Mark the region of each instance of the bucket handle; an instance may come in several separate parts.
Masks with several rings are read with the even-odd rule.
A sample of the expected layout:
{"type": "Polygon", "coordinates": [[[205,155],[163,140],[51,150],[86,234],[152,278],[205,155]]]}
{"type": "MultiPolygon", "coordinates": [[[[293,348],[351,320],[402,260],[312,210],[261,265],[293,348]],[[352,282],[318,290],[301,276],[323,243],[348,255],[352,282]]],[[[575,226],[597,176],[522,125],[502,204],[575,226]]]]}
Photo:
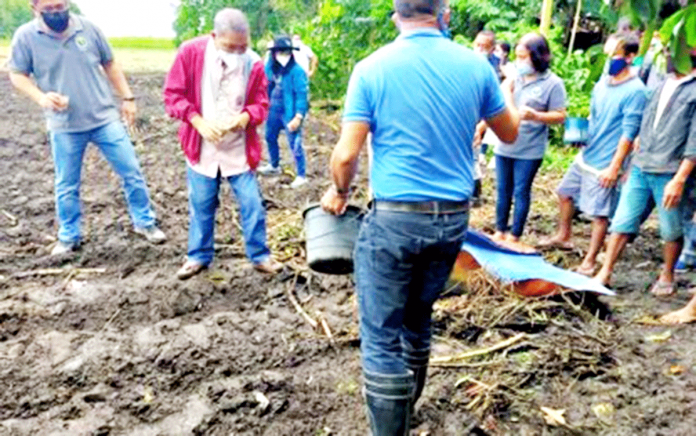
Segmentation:
{"type": "MultiPolygon", "coordinates": [[[[315,239],[318,238],[322,238],[324,237],[332,234],[338,232],[338,230],[332,230],[312,237],[315,239]]],[[[363,218],[365,214],[364,212],[360,212],[360,213],[355,216],[355,217],[351,218],[346,221],[348,223],[359,220],[363,218]]]]}

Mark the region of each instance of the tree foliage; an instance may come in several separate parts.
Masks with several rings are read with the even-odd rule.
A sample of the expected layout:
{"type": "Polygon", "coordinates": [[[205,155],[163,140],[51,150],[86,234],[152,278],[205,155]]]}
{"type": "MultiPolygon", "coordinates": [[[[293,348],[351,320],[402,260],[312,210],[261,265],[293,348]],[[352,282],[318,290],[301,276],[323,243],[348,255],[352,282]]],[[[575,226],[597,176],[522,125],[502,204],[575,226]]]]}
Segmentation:
{"type": "MultiPolygon", "coordinates": [[[[33,18],[33,14],[30,5],[30,0],[0,0],[0,38],[7,39],[11,38],[16,29],[33,18]]],[[[71,10],[76,13],[80,13],[79,7],[73,2],[71,2],[71,10]]]]}
{"type": "Polygon", "coordinates": [[[257,40],[265,35],[289,31],[293,23],[303,21],[314,15],[319,0],[181,0],[176,20],[174,24],[177,45],[186,40],[198,35],[210,32],[213,27],[213,21],[215,13],[224,7],[233,7],[244,11],[250,23],[252,39],[257,40]]]}
{"type": "Polygon", "coordinates": [[[32,19],[32,13],[27,0],[0,0],[0,38],[11,38],[14,32],[18,27],[32,19]]]}
{"type": "Polygon", "coordinates": [[[692,64],[690,54],[691,49],[696,47],[696,3],[677,12],[665,21],[660,31],[662,41],[669,44],[670,53],[675,67],[680,73],[687,74],[692,70],[692,64]]]}

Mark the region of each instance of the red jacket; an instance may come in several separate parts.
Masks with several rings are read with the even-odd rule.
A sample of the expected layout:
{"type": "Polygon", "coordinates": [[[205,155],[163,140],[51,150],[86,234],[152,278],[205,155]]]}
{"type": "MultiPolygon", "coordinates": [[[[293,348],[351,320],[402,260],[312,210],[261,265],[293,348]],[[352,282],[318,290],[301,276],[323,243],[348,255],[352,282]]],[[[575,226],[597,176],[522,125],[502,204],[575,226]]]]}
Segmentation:
{"type": "MultiPolygon", "coordinates": [[[[180,47],[174,62],[166,78],[163,92],[164,96],[165,110],[169,115],[182,121],[178,133],[183,152],[193,165],[199,163],[202,140],[201,136],[195,129],[190,121],[194,116],[202,114],[202,87],[205,53],[210,36],[202,36],[186,42],[180,47]]],[[[246,129],[246,153],[248,164],[252,170],[258,166],[261,154],[261,143],[256,128],[265,121],[268,115],[269,101],[267,91],[268,85],[263,63],[260,59],[252,65],[247,85],[245,104],[243,110],[249,114],[250,119],[246,129]]]]}

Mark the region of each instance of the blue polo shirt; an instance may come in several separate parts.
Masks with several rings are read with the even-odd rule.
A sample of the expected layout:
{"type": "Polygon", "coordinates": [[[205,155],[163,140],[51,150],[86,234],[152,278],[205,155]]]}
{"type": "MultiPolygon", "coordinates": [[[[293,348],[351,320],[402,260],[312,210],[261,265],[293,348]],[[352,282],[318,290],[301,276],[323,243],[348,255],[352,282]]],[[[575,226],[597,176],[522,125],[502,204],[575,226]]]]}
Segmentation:
{"type": "Polygon", "coordinates": [[[494,70],[484,58],[444,37],[439,30],[424,28],[403,33],[394,41],[357,64],[351,76],[347,93],[343,122],[367,122],[373,135],[373,159],[371,179],[375,200],[416,201],[438,200],[461,201],[468,199],[473,191],[473,157],[472,144],[476,124],[483,118],[489,119],[501,113],[506,107],[494,70]]]}
{"type": "Polygon", "coordinates": [[[588,144],[582,152],[584,163],[597,170],[603,170],[610,165],[622,137],[632,141],[637,137],[647,99],[647,89],[639,78],[635,77],[619,84],[611,84],[609,77],[602,77],[596,84],[593,90],[591,102],[591,113],[588,132],[589,136],[588,144]]]}

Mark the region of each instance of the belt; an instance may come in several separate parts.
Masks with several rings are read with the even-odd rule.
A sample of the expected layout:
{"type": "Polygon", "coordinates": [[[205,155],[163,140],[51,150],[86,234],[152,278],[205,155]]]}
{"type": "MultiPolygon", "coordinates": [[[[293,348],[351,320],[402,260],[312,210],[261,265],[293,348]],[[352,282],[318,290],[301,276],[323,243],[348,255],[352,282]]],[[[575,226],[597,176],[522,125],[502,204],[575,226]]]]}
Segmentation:
{"type": "Polygon", "coordinates": [[[403,212],[430,214],[451,214],[467,212],[469,209],[469,201],[430,201],[410,202],[375,200],[373,203],[376,210],[403,212]]]}

